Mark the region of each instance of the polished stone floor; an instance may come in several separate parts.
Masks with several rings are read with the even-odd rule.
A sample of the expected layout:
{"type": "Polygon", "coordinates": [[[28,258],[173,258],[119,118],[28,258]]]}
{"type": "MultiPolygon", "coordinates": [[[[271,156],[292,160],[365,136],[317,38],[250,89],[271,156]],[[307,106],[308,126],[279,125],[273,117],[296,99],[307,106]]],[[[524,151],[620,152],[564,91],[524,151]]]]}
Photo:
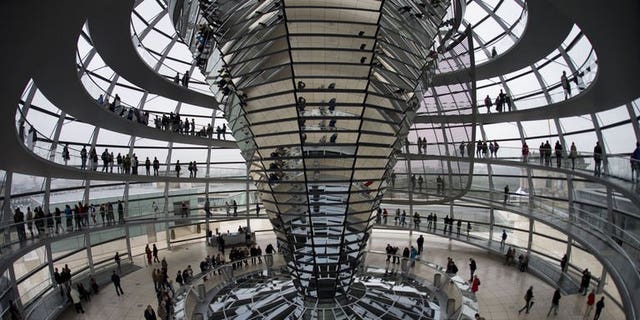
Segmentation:
{"type": "MultiPolygon", "coordinates": [[[[421,258],[442,265],[446,263],[446,257],[452,257],[458,266],[460,276],[468,275],[468,257],[473,257],[478,265],[477,273],[482,283],[477,295],[481,313],[487,319],[498,320],[521,319],[546,319],[554,288],[530,274],[518,272],[517,269],[504,267],[500,258],[488,255],[483,250],[460,243],[433,236],[425,236],[425,250],[421,258]],[[533,286],[536,303],[529,314],[518,314],[518,310],[524,303],[523,296],[528,286],[533,286]]],[[[91,302],[84,304],[86,314],[77,314],[71,309],[66,310],[59,319],[123,320],[142,319],[144,308],[149,304],[156,308],[156,299],[150,274],[152,267],[143,267],[142,269],[123,278],[122,286],[126,294],[117,297],[112,286],[104,288],[99,295],[93,297],[91,302]]],[[[167,258],[170,273],[174,279],[178,268],[184,269],[188,263],[197,271],[200,259],[208,254],[215,254],[217,250],[201,243],[173,247],[170,251],[161,251],[159,255],[167,258]]],[[[562,296],[558,315],[548,317],[559,319],[581,319],[585,308],[586,298],[580,295],[562,296]]],[[[405,234],[401,235],[393,231],[376,230],[372,236],[371,250],[383,250],[387,243],[401,247],[409,245],[409,237],[405,234]]],[[[622,312],[613,302],[605,300],[605,308],[600,319],[625,319],[622,312]]],[[[257,240],[263,249],[269,243],[274,243],[274,236],[262,234],[257,240]]],[[[134,263],[144,266],[143,256],[134,257],[134,263]]]]}

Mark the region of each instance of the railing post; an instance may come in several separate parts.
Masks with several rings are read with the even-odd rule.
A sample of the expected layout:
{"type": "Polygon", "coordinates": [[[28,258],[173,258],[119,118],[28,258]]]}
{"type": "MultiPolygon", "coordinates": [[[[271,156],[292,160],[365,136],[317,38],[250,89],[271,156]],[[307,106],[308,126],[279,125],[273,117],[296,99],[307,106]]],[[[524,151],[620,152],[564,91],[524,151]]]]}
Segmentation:
{"type": "Polygon", "coordinates": [[[533,218],[529,218],[529,231],[528,236],[527,251],[527,255],[530,255],[532,246],[533,238],[534,226],[534,222],[533,218]]]}
{"type": "Polygon", "coordinates": [[[249,161],[248,160],[246,167],[246,175],[245,192],[246,212],[246,223],[247,227],[249,227],[251,218],[250,217],[250,182],[249,178],[251,162],[249,161]]]}
{"type": "Polygon", "coordinates": [[[17,281],[13,264],[12,264],[6,269],[8,269],[10,282],[12,289],[16,294],[16,298],[14,302],[15,302],[16,306],[17,307],[20,314],[23,315],[25,314],[24,305],[23,305],[20,297],[20,293],[17,286],[17,281]]]}
{"type": "MultiPolygon", "coordinates": [[[[11,194],[12,176],[12,172],[6,170],[5,174],[4,189],[4,198],[2,210],[2,218],[1,220],[4,225],[8,225],[12,223],[13,219],[11,218],[13,217],[11,207],[11,194]]],[[[11,231],[11,227],[5,227],[3,234],[4,239],[4,243],[8,244],[11,243],[10,235],[11,231]]]]}
{"type": "Polygon", "coordinates": [[[491,246],[493,239],[493,235],[495,222],[494,209],[492,208],[489,209],[490,213],[490,217],[489,232],[489,243],[491,246]]]}
{"type": "Polygon", "coordinates": [[[607,273],[605,268],[603,268],[602,273],[600,277],[598,285],[596,290],[598,294],[601,294],[603,291],[604,287],[607,277],[607,273]]]}
{"type": "Polygon", "coordinates": [[[86,249],[87,258],[91,274],[95,273],[95,269],[92,256],[92,252],[90,235],[89,228],[85,228],[83,234],[84,232],[84,237],[86,249]]]}

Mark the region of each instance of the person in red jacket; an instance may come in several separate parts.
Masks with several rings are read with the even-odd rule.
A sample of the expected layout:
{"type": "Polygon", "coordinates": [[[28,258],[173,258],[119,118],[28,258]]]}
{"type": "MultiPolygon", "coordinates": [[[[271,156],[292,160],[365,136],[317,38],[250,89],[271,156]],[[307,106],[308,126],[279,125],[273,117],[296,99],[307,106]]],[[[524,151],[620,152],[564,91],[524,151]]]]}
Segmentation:
{"type": "Polygon", "coordinates": [[[584,317],[586,320],[590,315],[590,314],[594,307],[595,301],[595,290],[594,291],[593,289],[587,297],[587,305],[584,317]]]}
{"type": "Polygon", "coordinates": [[[472,282],[471,289],[471,291],[475,294],[478,290],[481,283],[480,282],[479,278],[476,276],[478,275],[474,275],[472,282]]]}

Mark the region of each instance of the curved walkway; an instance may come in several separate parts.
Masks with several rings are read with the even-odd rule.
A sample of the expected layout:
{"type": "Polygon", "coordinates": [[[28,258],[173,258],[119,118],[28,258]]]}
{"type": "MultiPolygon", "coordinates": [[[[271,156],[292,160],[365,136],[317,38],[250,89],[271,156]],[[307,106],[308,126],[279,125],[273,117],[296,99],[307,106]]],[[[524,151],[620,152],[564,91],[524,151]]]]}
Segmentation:
{"type": "Polygon", "coordinates": [[[119,1],[95,1],[93,9],[89,18],[89,29],[93,44],[106,64],[126,80],[152,93],[171,99],[203,107],[214,109],[219,109],[219,102],[212,96],[188,89],[164,78],[148,66],[140,57],[132,41],[130,24],[132,11],[135,6],[135,0],[123,0],[119,1]]]}
{"type": "Polygon", "coordinates": [[[640,195],[637,191],[637,186],[630,181],[610,176],[594,176],[592,171],[582,170],[579,169],[573,170],[566,168],[559,168],[555,166],[546,166],[535,163],[530,157],[529,162],[523,162],[517,158],[509,158],[512,160],[505,160],[500,158],[464,157],[456,157],[432,155],[414,154],[402,154],[401,157],[413,160],[430,160],[451,161],[455,158],[455,161],[480,163],[527,168],[538,170],[544,170],[574,176],[609,187],[618,192],[635,203],[640,203],[640,195]]]}
{"type": "MultiPolygon", "coordinates": [[[[529,66],[541,60],[560,46],[569,34],[573,26],[573,22],[561,12],[549,9],[551,5],[548,0],[526,0],[528,14],[526,27],[520,39],[507,51],[486,62],[476,66],[476,80],[480,80],[507,74],[529,66]]],[[[467,68],[433,75],[432,86],[441,86],[467,82],[471,81],[471,75],[467,68]]]]}
{"type": "Polygon", "coordinates": [[[637,78],[640,73],[640,42],[631,40],[637,38],[640,27],[640,3],[633,0],[623,0],[618,2],[610,8],[603,8],[602,2],[594,0],[572,0],[568,1],[555,1],[549,4],[547,10],[557,10],[572,18],[590,41],[598,57],[598,73],[590,86],[579,94],[567,100],[541,107],[509,112],[472,115],[417,115],[414,123],[459,123],[475,121],[482,123],[495,123],[519,121],[546,120],[550,118],[560,118],[600,112],[620,106],[629,102],[640,96],[640,83],[637,78]]]}
{"type": "Polygon", "coordinates": [[[165,131],[132,121],[119,116],[99,104],[95,98],[90,96],[79,79],[76,70],[76,63],[74,55],[76,50],[76,38],[70,37],[73,41],[66,41],[60,44],[58,56],[48,58],[51,62],[47,71],[36,75],[35,80],[38,87],[52,104],[84,122],[109,130],[134,136],[169,142],[211,146],[222,148],[237,148],[235,141],[223,140],[179,134],[174,132],[165,131]]]}
{"type": "MultiPolygon", "coordinates": [[[[481,314],[488,319],[500,320],[515,319],[545,319],[554,289],[535,277],[527,273],[522,273],[512,268],[504,268],[501,259],[497,259],[476,248],[443,239],[427,236],[423,258],[440,264],[445,263],[447,257],[452,257],[458,264],[461,275],[466,275],[468,269],[465,262],[472,256],[477,262],[479,267],[477,272],[482,281],[480,289],[476,294],[481,314]],[[530,314],[519,316],[517,311],[522,305],[522,297],[528,286],[534,286],[537,302],[530,314]]],[[[156,310],[157,303],[150,275],[152,268],[142,268],[123,278],[124,297],[116,297],[112,286],[107,287],[89,303],[83,303],[86,314],[78,315],[71,308],[67,308],[59,318],[65,320],[79,320],[87,318],[98,320],[140,319],[147,305],[151,304],[156,310]]],[[[188,263],[195,267],[205,255],[214,255],[218,252],[214,248],[199,244],[173,247],[170,251],[160,250],[160,257],[166,257],[169,266],[170,274],[174,277],[176,270],[184,268],[188,263]]],[[[563,296],[560,305],[560,310],[556,319],[582,319],[586,299],[579,295],[563,296]]],[[[387,243],[399,246],[407,246],[409,240],[406,235],[391,235],[387,233],[380,233],[373,236],[370,250],[383,250],[387,243]]],[[[603,311],[603,319],[619,319],[623,314],[610,303],[603,311]]],[[[257,239],[258,244],[263,248],[269,243],[274,243],[275,237],[270,236],[257,239]]],[[[375,254],[370,257],[375,265],[385,264],[375,254]]],[[[135,265],[144,265],[143,257],[134,257],[135,265]]]]}
{"type": "MultiPolygon", "coordinates": [[[[13,172],[47,177],[59,174],[64,178],[86,179],[86,171],[70,170],[61,165],[54,164],[31,153],[17,137],[17,130],[15,122],[18,102],[26,85],[31,78],[41,78],[40,82],[53,86],[49,91],[65,103],[56,103],[63,109],[80,114],[91,123],[112,130],[160,140],[166,140],[199,145],[214,145],[222,147],[237,148],[234,141],[213,141],[209,139],[183,136],[140,125],[133,125],[127,120],[111,115],[96,115],[97,108],[101,109],[93,97],[88,95],[78,79],[75,59],[76,55],[77,41],[86,18],[86,13],[95,10],[96,1],[69,0],[62,3],[42,3],[35,7],[26,2],[1,2],[0,12],[6,13],[1,20],[0,34],[6,43],[16,44],[0,52],[3,70],[12,76],[5,78],[0,89],[0,102],[4,107],[0,109],[0,141],[4,149],[8,151],[0,160],[0,168],[13,172]],[[37,16],[38,24],[23,24],[37,16]],[[58,78],[57,71],[60,71],[65,80],[58,78]],[[75,97],[65,97],[68,93],[75,97]],[[69,68],[61,68],[62,64],[69,68]],[[39,35],[34,37],[24,35],[39,35]]],[[[103,176],[99,179],[122,180],[123,176],[103,176]]],[[[100,112],[111,113],[105,110],[100,112]]],[[[129,22],[125,25],[129,28],[129,22]]]]}
{"type": "MultiPolygon", "coordinates": [[[[130,217],[125,219],[126,223],[124,224],[115,223],[110,225],[105,225],[95,224],[84,227],[80,230],[59,233],[52,236],[38,237],[21,242],[15,242],[7,246],[1,247],[2,251],[2,259],[0,259],[0,270],[4,270],[9,266],[17,259],[32,251],[46,243],[54,242],[81,235],[121,228],[125,226],[140,226],[152,223],[157,224],[188,221],[191,223],[203,223],[207,218],[203,215],[191,215],[185,219],[178,216],[156,216],[152,215],[130,217]]],[[[266,215],[258,217],[252,216],[248,217],[243,210],[239,210],[237,216],[228,216],[225,214],[212,214],[209,219],[212,222],[239,220],[245,222],[248,218],[253,219],[267,219],[266,215]]],[[[7,227],[11,233],[15,232],[15,226],[13,224],[9,226],[3,226],[0,230],[4,231],[7,227]]],[[[63,215],[61,223],[65,224],[65,218],[63,215]]]]}
{"type": "MultiPolygon", "coordinates": [[[[562,290],[563,294],[576,294],[579,290],[579,281],[567,274],[563,274],[558,265],[555,265],[535,255],[529,255],[529,271],[552,286],[558,286],[562,290]]],[[[425,229],[426,223],[422,223],[422,228],[413,228],[403,227],[396,225],[378,223],[374,225],[377,229],[399,230],[403,230],[423,233],[450,239],[478,247],[485,250],[489,253],[496,255],[499,258],[504,258],[505,253],[504,248],[509,247],[516,247],[513,245],[507,245],[502,249],[499,240],[491,240],[473,236],[459,235],[452,232],[447,236],[438,232],[442,229],[438,226],[433,229],[425,229]]],[[[526,248],[518,248],[521,252],[526,250],[526,248]]]]}
{"type": "MultiPolygon", "coordinates": [[[[573,222],[545,212],[539,208],[533,208],[526,206],[520,206],[504,205],[498,201],[472,197],[465,197],[464,201],[482,205],[486,207],[507,211],[539,221],[561,232],[570,236],[595,256],[607,270],[617,287],[624,305],[627,319],[636,319],[640,311],[640,299],[633,298],[640,290],[640,275],[637,271],[633,261],[627,258],[626,253],[607,235],[602,234],[596,235],[597,231],[586,230],[577,226],[573,222]]],[[[385,203],[408,205],[410,200],[393,199],[385,203]]],[[[420,205],[420,201],[413,200],[413,206],[420,205]]],[[[495,195],[494,199],[500,199],[500,195],[495,195]]]]}

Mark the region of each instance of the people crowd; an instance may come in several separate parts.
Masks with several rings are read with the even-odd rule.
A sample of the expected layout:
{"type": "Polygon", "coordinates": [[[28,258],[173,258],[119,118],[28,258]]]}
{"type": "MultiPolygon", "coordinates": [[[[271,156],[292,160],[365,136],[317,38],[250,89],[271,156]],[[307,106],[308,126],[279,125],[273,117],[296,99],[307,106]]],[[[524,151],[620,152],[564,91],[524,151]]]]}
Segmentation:
{"type": "Polygon", "coordinates": [[[91,226],[108,226],[116,224],[116,213],[118,224],[124,223],[124,203],[120,200],[116,202],[108,202],[100,204],[91,204],[79,202],[72,207],[68,204],[61,210],[59,206],[52,210],[45,210],[40,206],[33,209],[27,206],[26,215],[19,206],[14,210],[13,221],[20,243],[29,239],[33,240],[37,238],[41,240],[48,236],[66,232],[78,231],[91,226]]]}
{"type": "MultiPolygon", "coordinates": [[[[197,129],[193,116],[190,121],[187,117],[183,117],[178,113],[171,112],[168,114],[164,113],[157,115],[153,118],[153,126],[157,129],[168,131],[180,134],[211,138],[213,137],[214,129],[210,123],[197,129]]],[[[97,99],[98,104],[105,107],[108,110],[125,119],[145,125],[150,125],[150,115],[148,111],[143,111],[135,107],[123,105],[117,93],[111,102],[105,95],[101,94],[97,99]]],[[[221,126],[217,126],[216,131],[217,135],[217,139],[226,139],[226,122],[221,126]]],[[[188,70],[181,81],[178,74],[175,79],[178,79],[178,84],[185,86],[185,77],[188,78],[188,70]]]]}

